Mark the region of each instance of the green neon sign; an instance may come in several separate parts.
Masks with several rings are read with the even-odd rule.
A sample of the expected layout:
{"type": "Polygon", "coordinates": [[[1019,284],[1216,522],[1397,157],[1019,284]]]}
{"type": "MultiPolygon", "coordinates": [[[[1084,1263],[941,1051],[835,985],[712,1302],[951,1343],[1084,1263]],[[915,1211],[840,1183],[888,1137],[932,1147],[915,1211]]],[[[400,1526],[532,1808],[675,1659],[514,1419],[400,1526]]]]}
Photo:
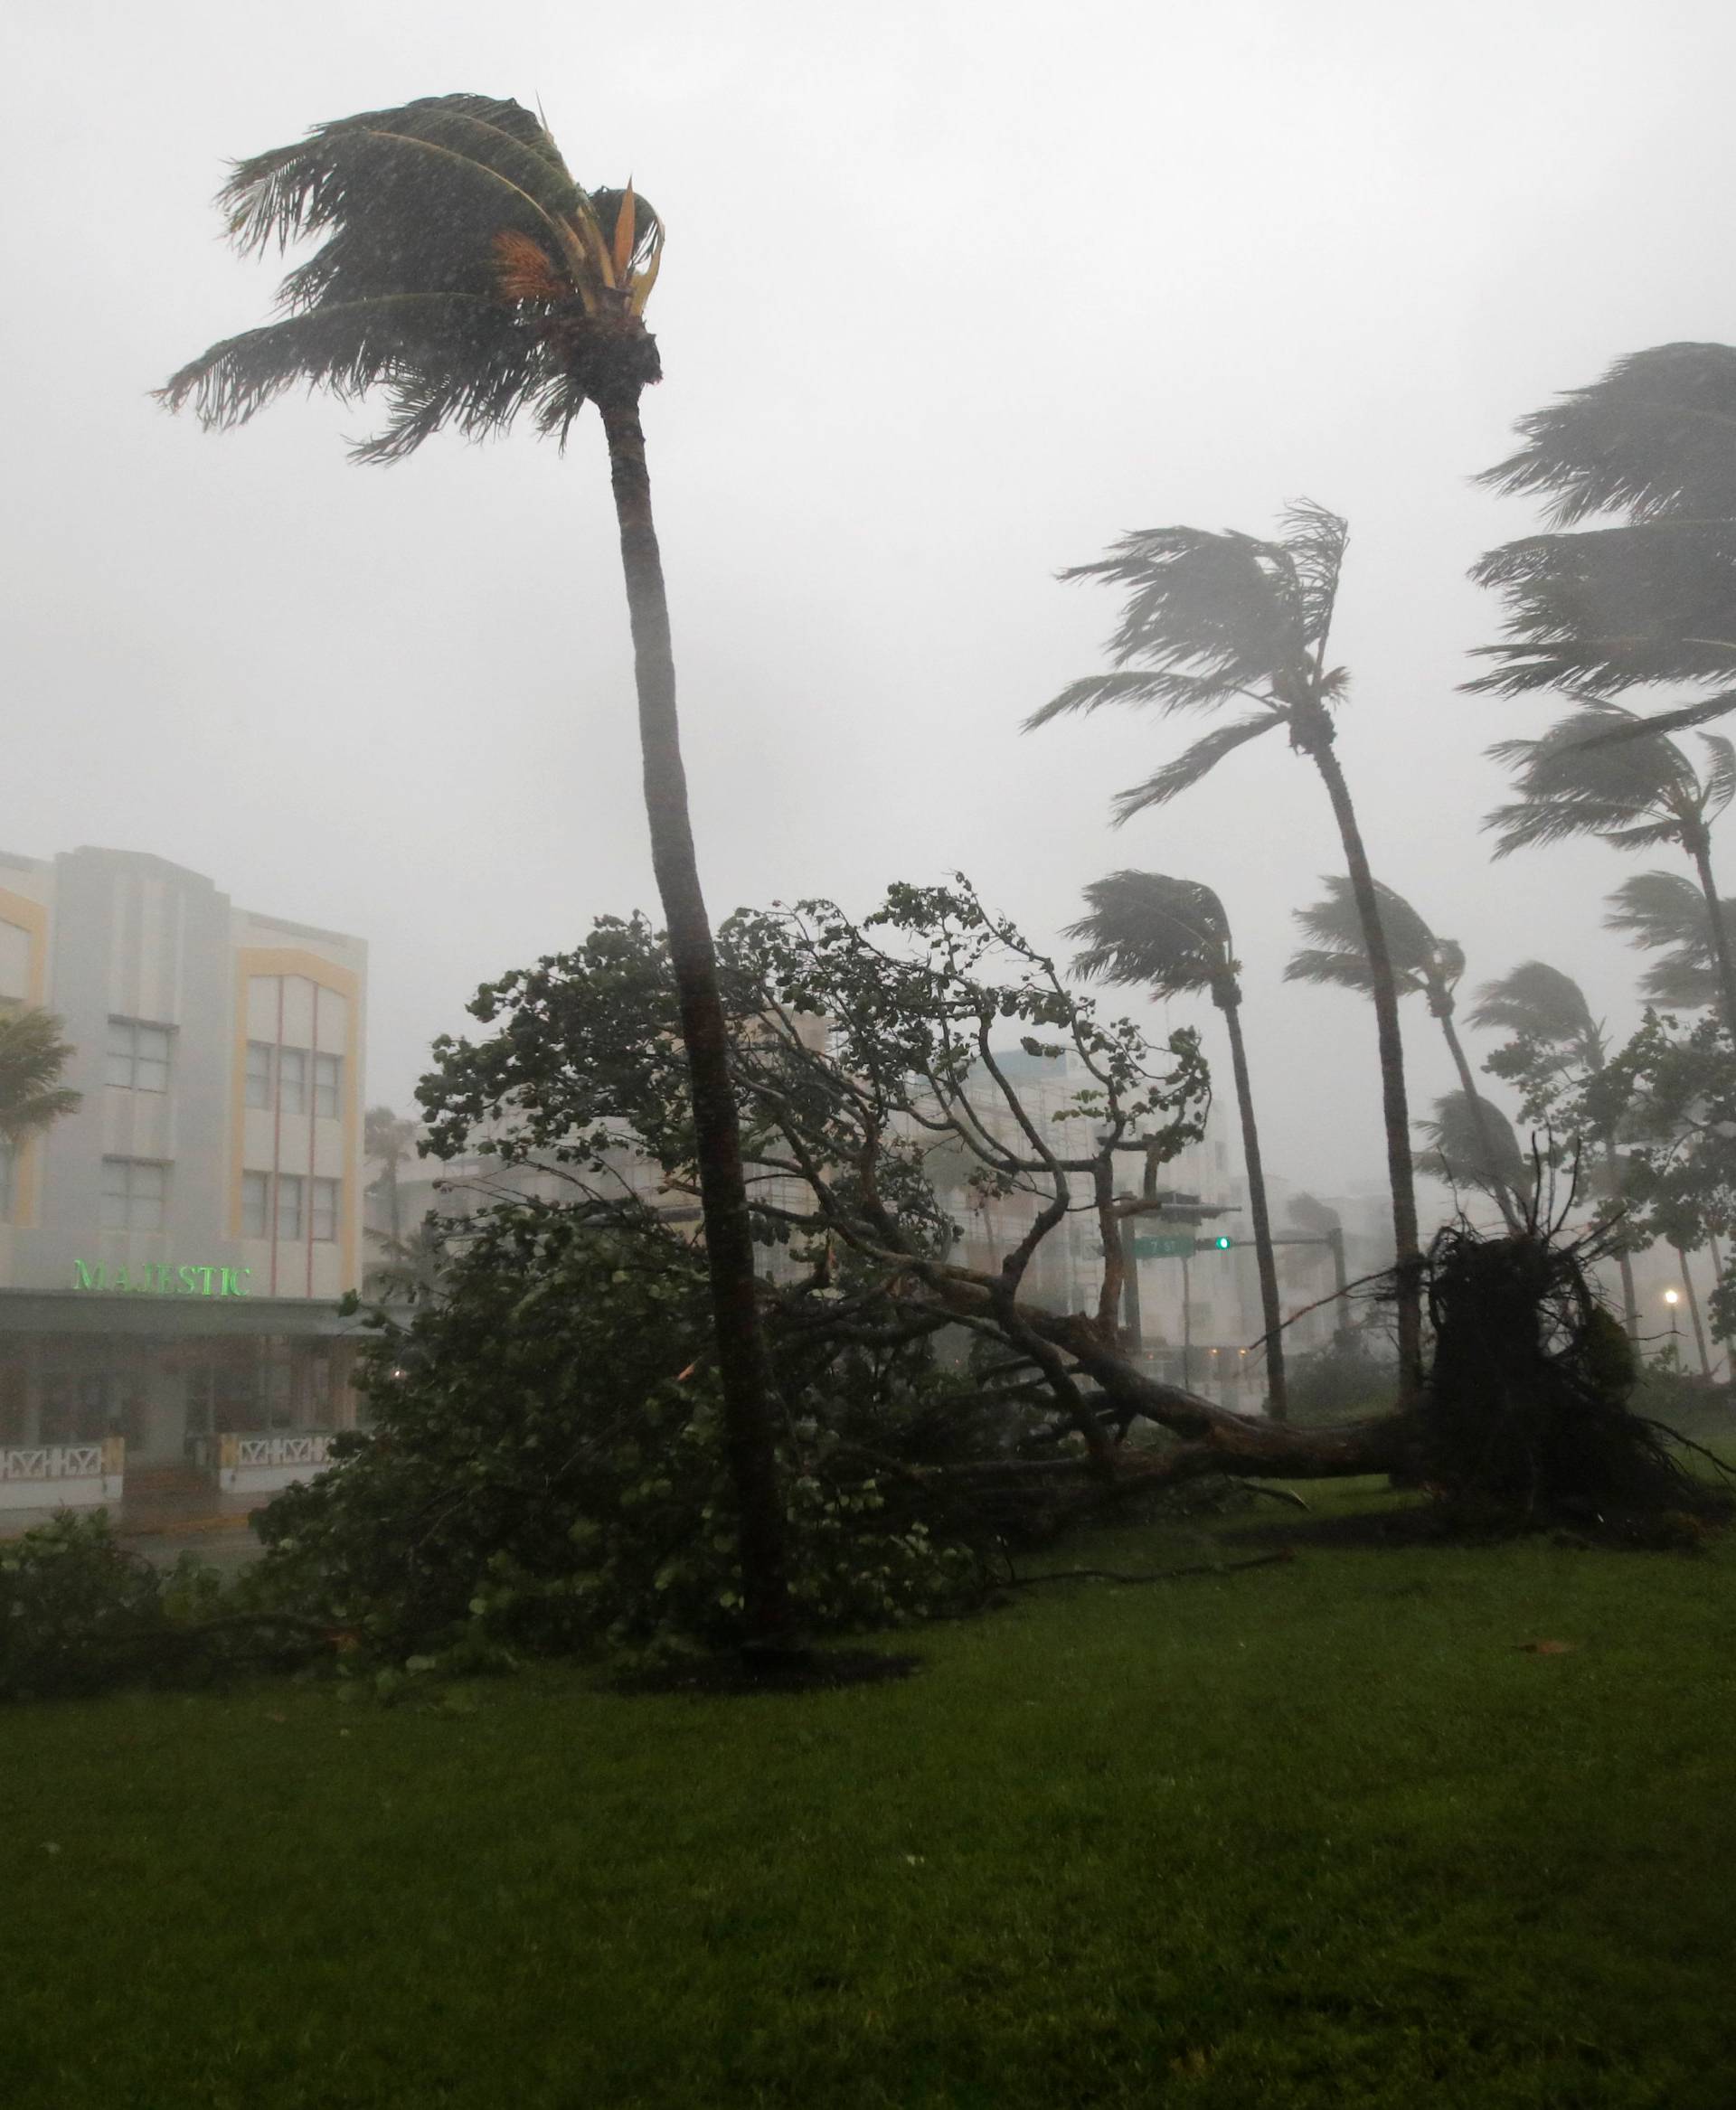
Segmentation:
{"type": "Polygon", "coordinates": [[[251,1268],[193,1264],[148,1263],[129,1271],[125,1266],[109,1269],[105,1263],[74,1259],[74,1289],[105,1294],[246,1297],[251,1268]]]}

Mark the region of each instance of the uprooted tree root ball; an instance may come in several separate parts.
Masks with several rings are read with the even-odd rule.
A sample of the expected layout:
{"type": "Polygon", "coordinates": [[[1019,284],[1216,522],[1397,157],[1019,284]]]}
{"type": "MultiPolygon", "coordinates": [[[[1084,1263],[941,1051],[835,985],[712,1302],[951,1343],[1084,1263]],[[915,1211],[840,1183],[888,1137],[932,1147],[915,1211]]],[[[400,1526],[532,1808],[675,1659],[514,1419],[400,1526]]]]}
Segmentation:
{"type": "Polygon", "coordinates": [[[1436,1345],[1423,1409],[1420,1476],[1467,1526],[1507,1529],[1564,1525],[1634,1543],[1688,1545],[1710,1524],[1727,1520],[1735,1505],[1727,1491],[1694,1476],[1678,1455],[1684,1440],[1631,1406],[1638,1372],[1632,1345],[1587,1276],[1584,1244],[1563,1241],[1534,1224],[1511,1236],[1486,1239],[1462,1224],[1439,1233],[1429,1256],[1428,1287],[1436,1345]]]}

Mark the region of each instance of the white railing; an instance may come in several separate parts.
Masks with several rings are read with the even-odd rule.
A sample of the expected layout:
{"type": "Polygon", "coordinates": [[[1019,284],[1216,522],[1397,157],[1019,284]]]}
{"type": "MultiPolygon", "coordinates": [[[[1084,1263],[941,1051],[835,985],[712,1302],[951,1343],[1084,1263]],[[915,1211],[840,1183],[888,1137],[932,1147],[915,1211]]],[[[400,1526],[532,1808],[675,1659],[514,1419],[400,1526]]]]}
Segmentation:
{"type": "Polygon", "coordinates": [[[0,1449],[0,1483],[99,1478],[104,1471],[103,1445],[99,1442],[72,1445],[42,1445],[0,1449]]]}
{"type": "Polygon", "coordinates": [[[326,1462],[330,1439],[326,1432],[261,1436],[241,1436],[237,1439],[235,1466],[241,1468],[274,1468],[290,1466],[322,1465],[326,1462]]]}

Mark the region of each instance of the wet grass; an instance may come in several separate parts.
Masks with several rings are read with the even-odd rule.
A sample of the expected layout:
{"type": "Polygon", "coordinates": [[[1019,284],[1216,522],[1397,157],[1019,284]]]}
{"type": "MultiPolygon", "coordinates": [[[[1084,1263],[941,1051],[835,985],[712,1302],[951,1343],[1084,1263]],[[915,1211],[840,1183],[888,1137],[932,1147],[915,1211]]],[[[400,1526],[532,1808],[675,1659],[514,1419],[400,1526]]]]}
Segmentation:
{"type": "MultiPolygon", "coordinates": [[[[1072,1583],[1027,1590],[997,1616],[917,1636],[926,1667],[909,1681],[768,1700],[624,1699],[556,1671],[379,1707],[322,1683],[15,1709],[0,1717],[7,1821],[0,1844],[0,2097],[12,2110],[296,2106],[971,2105],[1449,2105],[1724,2110],[1736,2097],[1729,1959],[1736,1947],[1735,1538],[1696,1558],[1575,1550],[1550,1544],[1371,1549],[1299,1534],[1296,1562],[1140,1589],[1072,1583]]],[[[1125,1534],[1057,1562],[1137,1568],[1264,1550],[1265,1513],[1192,1533],[1125,1534]]],[[[1326,1498],[1335,1510],[1373,1512],[1394,1498],[1369,1485],[1326,1498]]]]}

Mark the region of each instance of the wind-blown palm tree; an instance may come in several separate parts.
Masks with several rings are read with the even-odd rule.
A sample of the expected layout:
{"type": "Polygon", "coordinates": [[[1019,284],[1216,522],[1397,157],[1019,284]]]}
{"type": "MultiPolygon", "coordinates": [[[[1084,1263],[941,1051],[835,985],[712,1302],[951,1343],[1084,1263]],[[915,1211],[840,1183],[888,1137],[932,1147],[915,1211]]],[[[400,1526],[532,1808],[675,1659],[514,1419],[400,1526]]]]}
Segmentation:
{"type": "Polygon", "coordinates": [[[1480,1096],[1467,1095],[1461,1089],[1437,1097],[1433,1117],[1417,1123],[1430,1147],[1419,1157],[1419,1166],[1454,1186],[1474,1186],[1497,1199],[1512,1220],[1514,1197],[1525,1198],[1533,1184],[1533,1170],[1526,1163],[1512,1125],[1505,1114],[1480,1096]]]}
{"type": "Polygon", "coordinates": [[[1618,361],[1596,384],[1574,391],[1519,422],[1525,445],[1478,479],[1500,493],[1543,499],[1552,532],[1523,538],[1485,555],[1471,576],[1499,593],[1506,608],[1506,642],[1480,649],[1495,667],[1467,686],[1509,695],[1549,688],[1602,697],[1662,685],[1703,692],[1679,706],[1639,721],[1645,730],[1662,730],[1699,723],[1736,710],[1736,352],[1722,344],[1676,343],[1650,348],[1618,361]]]}
{"type": "Polygon", "coordinates": [[[389,1238],[395,1245],[403,1239],[398,1169],[414,1152],[419,1132],[416,1123],[399,1117],[392,1107],[382,1105],[367,1108],[364,1117],[363,1150],[365,1160],[381,1164],[382,1170],[377,1184],[386,1191],[389,1238]]]}
{"type": "Polygon", "coordinates": [[[191,403],[207,428],[238,426],[295,385],[326,388],[346,403],[377,389],[390,406],[385,429],[354,450],[363,462],[397,461],[444,428],[474,438],[502,432],[524,413],[540,433],[563,438],[588,400],[598,407],[607,441],[635,653],[646,805],[689,1067],[727,1446],[740,1510],[744,1606],[751,1640],[774,1644],[791,1629],[784,1525],[737,1116],[711,929],[698,877],[680,748],[669,621],[638,408],[642,389],[661,377],[658,353],[643,318],[663,249],[663,223],[632,188],[582,190],[542,123],[514,101],[456,93],[319,125],[304,140],[240,163],[219,195],[236,246],[256,254],[313,235],[326,240],[282,284],[278,320],[219,343],[179,371],[160,393],[171,409],[191,403]]]}
{"type": "MultiPolygon", "coordinates": [[[[1464,953],[1456,941],[1438,937],[1413,907],[1392,889],[1377,881],[1374,885],[1394,984],[1399,994],[1420,994],[1439,1025],[1459,1079],[1466,1106],[1473,1110],[1489,1105],[1477,1088],[1454,1023],[1455,991],[1465,971],[1464,953]]],[[[1358,908],[1347,881],[1329,876],[1323,878],[1326,899],[1293,915],[1313,945],[1298,949],[1285,967],[1285,980],[1340,986],[1372,994],[1373,981],[1358,908]]],[[[1501,1134],[1502,1118],[1489,1107],[1489,1138],[1479,1183],[1495,1198],[1510,1229],[1518,1226],[1519,1212],[1505,1176],[1501,1134]]]]}
{"type": "MultiPolygon", "coordinates": [[[[1664,955],[1639,977],[1638,991],[1646,1003],[1678,1010],[1716,1008],[1722,1000],[1714,930],[1703,890],[1681,874],[1656,870],[1635,875],[1609,895],[1605,927],[1628,933],[1630,945],[1664,955]]],[[[1720,902],[1720,920],[1726,929],[1736,922],[1736,899],[1722,897],[1720,902]]]]}
{"type": "Polygon", "coordinates": [[[1675,845],[1692,861],[1706,904],[1726,1022],[1736,1033],[1736,972],[1711,863],[1711,824],[1736,795],[1736,748],[1722,736],[1699,735],[1709,755],[1703,777],[1673,739],[1643,731],[1614,741],[1606,737],[1613,728],[1629,733],[1637,722],[1632,713],[1617,704],[1590,702],[1536,739],[1507,739],[1488,749],[1489,755],[1514,768],[1519,798],[1493,811],[1483,824],[1498,832],[1497,860],[1519,850],[1588,834],[1628,851],[1675,845]]]}
{"type": "Polygon", "coordinates": [[[1205,734],[1172,762],[1116,799],[1116,823],[1165,804],[1199,783],[1228,755],[1262,735],[1283,730],[1291,747],[1307,757],[1323,779],[1336,820],[1372,966],[1396,1255],[1398,1345],[1402,1384],[1413,1391],[1421,1376],[1420,1268],[1410,1130],[1397,1003],[1372,875],[1350,792],[1335,751],[1335,708],[1348,692],[1348,670],[1326,663],[1348,534],[1344,519],[1306,502],[1288,511],[1278,542],[1178,526],[1127,534],[1102,560],[1062,572],[1063,579],[1098,579],[1127,591],[1121,620],[1109,643],[1113,671],[1073,682],[1026,721],[1028,730],[1069,712],[1090,712],[1109,704],[1152,705],[1161,713],[1213,713],[1239,701],[1253,706],[1246,714],[1205,734]]]}
{"type": "Polygon", "coordinates": [[[74,1050],[61,1038],[64,1022],[40,1008],[27,1007],[0,1012],[0,1145],[12,1150],[78,1108],[83,1095],[59,1081],[74,1050]]]}
{"type": "Polygon", "coordinates": [[[1241,1121],[1264,1323],[1269,1413],[1276,1421],[1287,1418],[1288,1408],[1279,1301],[1265,1182],[1240,1014],[1242,998],[1228,918],[1219,896],[1201,882],[1126,869],[1086,887],[1089,914],[1067,928],[1064,935],[1083,944],[1072,965],[1080,977],[1148,988],[1156,999],[1206,990],[1225,1018],[1241,1121]]]}
{"type": "MultiPolygon", "coordinates": [[[[1600,1022],[1593,1016],[1580,985],[1571,976],[1543,961],[1530,960],[1481,987],[1467,1017],[1482,1030],[1506,1032],[1511,1038],[1490,1060],[1489,1068],[1520,1088],[1524,1113],[1532,1118],[1546,1118],[1551,1104],[1562,1090],[1572,1090],[1604,1069],[1609,1048],[1600,1022]]],[[[1611,1198],[1621,1190],[1621,1162],[1616,1135],[1611,1128],[1595,1138],[1601,1156],[1599,1183],[1611,1198]]],[[[1631,1340],[1638,1339],[1637,1305],[1630,1256],[1625,1245],[1617,1248],[1626,1329],[1631,1340]]],[[[1689,881],[1675,881],[1693,895],[1689,881]]]]}

